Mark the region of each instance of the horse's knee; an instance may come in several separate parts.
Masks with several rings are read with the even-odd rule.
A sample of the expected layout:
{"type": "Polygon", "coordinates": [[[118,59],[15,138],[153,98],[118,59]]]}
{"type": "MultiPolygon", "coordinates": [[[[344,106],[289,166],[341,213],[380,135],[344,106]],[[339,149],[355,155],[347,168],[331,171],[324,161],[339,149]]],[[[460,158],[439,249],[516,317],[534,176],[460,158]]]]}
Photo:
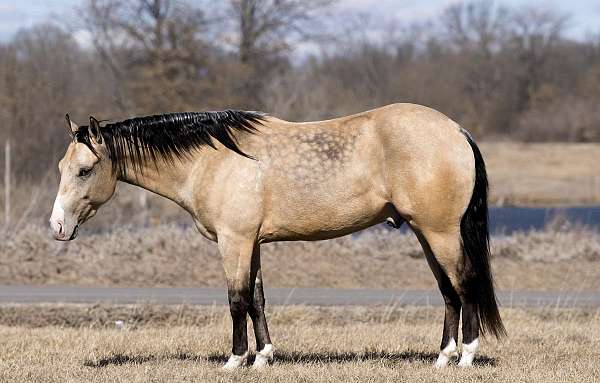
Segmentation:
{"type": "Polygon", "coordinates": [[[249,291],[246,289],[229,289],[228,293],[230,312],[233,318],[238,318],[246,315],[251,304],[251,300],[249,296],[249,291]]]}

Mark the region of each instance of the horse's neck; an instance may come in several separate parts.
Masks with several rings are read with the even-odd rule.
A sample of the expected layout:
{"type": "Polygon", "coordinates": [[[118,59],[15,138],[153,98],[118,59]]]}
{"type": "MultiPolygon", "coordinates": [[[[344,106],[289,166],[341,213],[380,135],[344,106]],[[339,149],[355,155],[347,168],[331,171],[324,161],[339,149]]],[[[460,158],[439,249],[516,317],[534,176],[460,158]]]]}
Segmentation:
{"type": "Polygon", "coordinates": [[[181,205],[184,205],[184,197],[182,193],[186,181],[191,167],[189,163],[177,160],[172,164],[167,164],[159,158],[156,162],[148,161],[140,166],[142,168],[134,167],[129,163],[126,167],[125,175],[120,175],[119,180],[130,184],[138,186],[167,198],[181,205]]]}

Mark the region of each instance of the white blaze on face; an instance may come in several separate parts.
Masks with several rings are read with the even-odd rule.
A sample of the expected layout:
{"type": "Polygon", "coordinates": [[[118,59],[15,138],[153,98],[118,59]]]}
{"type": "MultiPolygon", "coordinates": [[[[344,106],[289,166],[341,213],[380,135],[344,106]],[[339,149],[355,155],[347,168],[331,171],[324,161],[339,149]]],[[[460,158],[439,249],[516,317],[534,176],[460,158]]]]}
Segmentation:
{"type": "Polygon", "coordinates": [[[61,233],[61,228],[64,233],[64,224],[65,214],[63,206],[60,200],[60,196],[57,196],[53,206],[53,208],[50,220],[50,225],[56,236],[61,233]]]}
{"type": "Polygon", "coordinates": [[[471,366],[473,362],[476,352],[479,346],[479,341],[477,337],[475,340],[468,344],[463,344],[462,349],[462,355],[458,366],[464,367],[471,366]]]}
{"type": "Polygon", "coordinates": [[[435,364],[435,368],[441,368],[446,367],[449,361],[454,357],[458,357],[456,341],[452,337],[446,347],[441,351],[435,364]]]}

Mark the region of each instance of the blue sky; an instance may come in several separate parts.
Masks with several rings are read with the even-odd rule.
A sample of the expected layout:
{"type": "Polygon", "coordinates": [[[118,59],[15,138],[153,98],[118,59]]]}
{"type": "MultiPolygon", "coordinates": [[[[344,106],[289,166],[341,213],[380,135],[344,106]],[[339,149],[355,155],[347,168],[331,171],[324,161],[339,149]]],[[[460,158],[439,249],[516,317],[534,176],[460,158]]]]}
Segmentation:
{"type": "MultiPolygon", "coordinates": [[[[81,0],[0,0],[0,40],[5,41],[11,38],[18,29],[51,19],[56,21],[63,16],[67,21],[76,17],[75,8],[81,4],[81,0]]],[[[379,14],[396,19],[405,24],[425,20],[434,17],[445,7],[460,0],[339,0],[337,7],[343,9],[357,11],[365,13],[379,14]]],[[[537,7],[550,7],[569,14],[571,17],[567,34],[574,38],[584,38],[589,33],[600,34],[600,0],[594,0],[540,0],[536,1],[514,0],[498,0],[496,4],[502,4],[514,7],[532,6],[537,7]]]]}

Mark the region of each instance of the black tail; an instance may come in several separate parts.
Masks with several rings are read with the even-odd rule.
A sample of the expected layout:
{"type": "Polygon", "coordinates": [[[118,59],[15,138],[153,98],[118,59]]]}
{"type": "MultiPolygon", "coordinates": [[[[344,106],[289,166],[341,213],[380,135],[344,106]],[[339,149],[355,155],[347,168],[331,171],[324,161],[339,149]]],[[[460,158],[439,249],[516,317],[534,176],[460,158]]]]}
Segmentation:
{"type": "Polygon", "coordinates": [[[483,334],[490,333],[499,338],[506,335],[506,331],[501,319],[498,309],[490,266],[490,256],[487,201],[488,197],[488,183],[485,164],[479,149],[468,132],[463,131],[472,149],[475,160],[475,183],[471,199],[466,211],[461,220],[461,231],[462,243],[465,265],[462,283],[464,291],[475,304],[479,321],[479,327],[483,334]]]}

